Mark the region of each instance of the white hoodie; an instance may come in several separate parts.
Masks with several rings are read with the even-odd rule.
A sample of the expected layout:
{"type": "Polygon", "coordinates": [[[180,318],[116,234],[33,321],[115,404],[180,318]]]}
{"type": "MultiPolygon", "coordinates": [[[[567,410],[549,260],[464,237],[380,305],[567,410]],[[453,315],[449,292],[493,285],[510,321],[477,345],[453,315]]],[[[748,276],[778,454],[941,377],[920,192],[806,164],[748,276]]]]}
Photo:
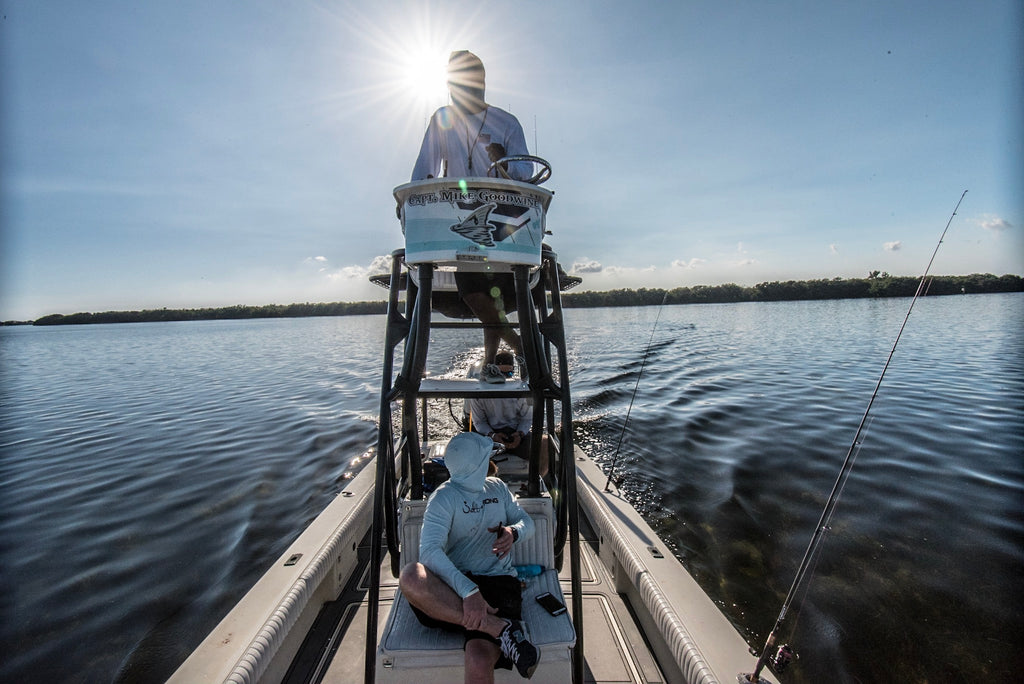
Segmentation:
{"type": "Polygon", "coordinates": [[[453,437],[446,448],[445,463],[451,477],[433,492],[425,509],[419,549],[419,560],[464,598],[477,591],[477,587],[464,573],[483,575],[515,575],[510,553],[499,560],[492,550],[497,535],[488,529],[502,525],[516,529],[519,541],[529,538],[534,532],[534,522],[518,505],[505,483],[499,479],[485,477],[494,441],[477,433],[463,432],[453,437]]]}

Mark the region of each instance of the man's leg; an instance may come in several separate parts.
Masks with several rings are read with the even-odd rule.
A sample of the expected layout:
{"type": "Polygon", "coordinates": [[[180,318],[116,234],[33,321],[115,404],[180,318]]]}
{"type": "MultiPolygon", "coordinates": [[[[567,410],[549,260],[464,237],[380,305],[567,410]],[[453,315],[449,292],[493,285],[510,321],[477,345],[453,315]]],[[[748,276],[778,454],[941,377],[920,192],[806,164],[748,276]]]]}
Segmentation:
{"type": "Polygon", "coordinates": [[[501,654],[500,648],[492,642],[482,639],[470,639],[465,646],[465,674],[464,678],[465,684],[492,684],[494,680],[494,668],[501,654]]]}
{"type": "Polygon", "coordinates": [[[403,568],[399,580],[399,586],[409,603],[436,620],[461,626],[463,615],[462,600],[449,586],[420,563],[410,563],[403,568]]]}
{"type": "MultiPolygon", "coordinates": [[[[548,475],[550,459],[550,443],[548,434],[544,433],[541,437],[541,444],[539,460],[539,471],[542,478],[548,475]]],[[[528,460],[532,441],[532,432],[521,439],[520,445],[512,452],[519,457],[528,460]]]]}
{"type": "MultiPolygon", "coordinates": [[[[436,620],[458,626],[463,624],[463,603],[461,597],[442,580],[420,563],[411,563],[402,570],[399,581],[400,589],[410,604],[436,620]]],[[[507,621],[494,615],[487,615],[480,630],[495,637],[499,636],[507,621]]]]}
{"type": "MultiPolygon", "coordinates": [[[[492,325],[509,323],[503,311],[499,311],[494,299],[489,293],[479,292],[471,292],[463,295],[464,301],[482,323],[492,325]]],[[[484,355],[485,363],[492,363],[498,349],[502,339],[510,346],[514,355],[522,355],[521,341],[517,333],[509,327],[497,328],[488,327],[484,329],[484,355]]]]}
{"type": "MultiPolygon", "coordinates": [[[[465,647],[465,683],[493,683],[493,670],[504,648],[509,648],[508,654],[514,665],[523,677],[531,677],[539,659],[539,651],[523,636],[520,623],[488,613],[475,638],[472,631],[465,647]],[[480,631],[500,640],[503,645],[493,643],[480,636],[480,631]]],[[[449,586],[420,563],[411,563],[403,569],[399,581],[400,587],[410,604],[433,619],[456,625],[462,625],[463,615],[463,601],[449,586]]],[[[517,583],[515,589],[518,598],[519,592],[517,583]]],[[[482,592],[474,596],[484,597],[482,592]]]]}

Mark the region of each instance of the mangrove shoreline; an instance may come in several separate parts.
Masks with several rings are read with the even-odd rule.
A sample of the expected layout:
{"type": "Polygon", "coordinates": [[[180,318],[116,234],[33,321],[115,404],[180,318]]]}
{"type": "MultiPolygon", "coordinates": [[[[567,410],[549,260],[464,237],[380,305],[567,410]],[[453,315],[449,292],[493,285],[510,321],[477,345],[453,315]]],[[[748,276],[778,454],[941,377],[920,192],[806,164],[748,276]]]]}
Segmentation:
{"type": "MultiPolygon", "coordinates": [[[[893,276],[873,271],[867,278],[764,282],[750,287],[732,284],[684,287],[670,289],[648,288],[562,293],[563,308],[582,308],[724,303],[898,297],[914,296],[921,281],[920,277],[893,276]]],[[[311,303],[260,306],[240,305],[216,308],[184,309],[159,309],[135,311],[112,311],[95,313],[51,314],[32,321],[5,321],[2,325],[61,325],[273,318],[293,318],[323,316],[369,315],[386,313],[387,301],[311,303]]],[[[923,296],[1017,292],[1024,291],[1024,277],[1013,275],[972,274],[964,276],[933,276],[924,283],[923,296]]]]}

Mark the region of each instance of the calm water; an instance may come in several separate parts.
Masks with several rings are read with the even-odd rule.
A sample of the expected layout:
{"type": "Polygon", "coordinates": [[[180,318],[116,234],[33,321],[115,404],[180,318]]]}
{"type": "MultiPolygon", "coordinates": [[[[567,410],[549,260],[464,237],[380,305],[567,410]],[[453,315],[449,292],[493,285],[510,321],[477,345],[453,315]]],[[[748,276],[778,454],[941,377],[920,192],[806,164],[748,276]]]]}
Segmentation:
{"type": "MultiPolygon", "coordinates": [[[[2,329],[0,409],[0,682],[161,682],[364,463],[374,441],[384,317],[340,318],[2,329]]],[[[785,622],[784,637],[801,654],[786,682],[967,682],[1005,678],[1024,669],[1021,588],[1024,560],[1024,295],[990,295],[921,299],[890,369],[809,589],[785,622]]],[[[628,489],[657,530],[749,640],[760,646],[775,618],[910,301],[896,300],[665,307],[661,312],[620,455],[628,489]]],[[[567,311],[578,442],[595,453],[611,453],[619,436],[658,310],[653,308],[567,311]]],[[[478,349],[477,332],[435,331],[429,366],[437,372],[463,367],[478,349]]]]}

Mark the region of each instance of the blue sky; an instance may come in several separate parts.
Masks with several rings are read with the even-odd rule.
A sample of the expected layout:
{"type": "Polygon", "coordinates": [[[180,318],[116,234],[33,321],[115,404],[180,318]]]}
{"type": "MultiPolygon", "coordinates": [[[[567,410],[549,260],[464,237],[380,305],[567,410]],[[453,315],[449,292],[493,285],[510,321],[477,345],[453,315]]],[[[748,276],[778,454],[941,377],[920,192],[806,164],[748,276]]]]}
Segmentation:
{"type": "Polygon", "coordinates": [[[447,100],[436,68],[451,49],[471,48],[487,65],[487,100],[519,116],[531,149],[553,165],[550,240],[566,269],[583,274],[585,290],[864,276],[873,269],[903,275],[920,275],[962,190],[970,190],[931,271],[936,274],[1024,273],[1024,106],[1024,13],[1021,2],[482,2],[18,2],[0,1],[0,173],[0,319],[31,319],[47,313],[377,299],[385,293],[365,281],[376,259],[403,245],[391,190],[408,180],[428,115],[447,100]]]}

